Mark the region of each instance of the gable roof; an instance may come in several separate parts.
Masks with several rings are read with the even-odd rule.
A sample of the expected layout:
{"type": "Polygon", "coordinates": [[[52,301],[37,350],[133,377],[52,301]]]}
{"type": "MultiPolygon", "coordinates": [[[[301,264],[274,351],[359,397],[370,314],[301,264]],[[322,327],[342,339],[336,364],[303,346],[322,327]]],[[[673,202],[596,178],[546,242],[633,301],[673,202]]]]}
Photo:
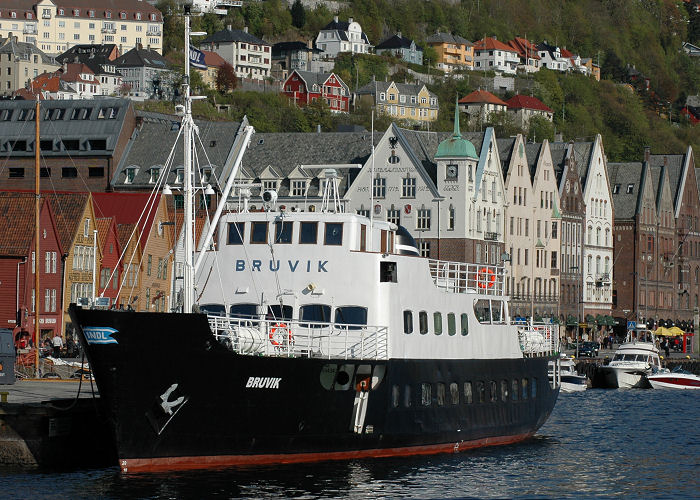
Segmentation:
{"type": "Polygon", "coordinates": [[[631,219],[635,217],[642,197],[642,189],[644,165],[638,162],[629,162],[627,163],[608,163],[608,172],[611,188],[615,219],[631,219]],[[620,184],[619,192],[615,193],[614,185],[620,184]],[[628,184],[633,184],[630,194],[627,191],[628,184]]]}
{"type": "MultiPolygon", "coordinates": [[[[292,74],[296,73],[304,82],[306,84],[307,92],[311,91],[313,84],[322,87],[327,80],[334,75],[340,84],[347,89],[349,88],[342,79],[336,73],[319,73],[294,69],[292,74]]],[[[317,91],[321,91],[320,87],[317,91]]]]}
{"type": "Polygon", "coordinates": [[[505,102],[509,109],[527,109],[543,111],[549,113],[553,113],[553,110],[547,106],[538,99],[532,96],[521,95],[519,94],[512,97],[512,98],[505,102]]]}
{"type": "MultiPolygon", "coordinates": [[[[28,255],[34,240],[35,230],[35,198],[33,192],[2,192],[0,196],[0,255],[22,257],[28,255]]],[[[42,196],[40,210],[43,210],[47,200],[42,196]]]]}
{"type": "Polygon", "coordinates": [[[424,88],[427,90],[430,97],[438,97],[422,83],[409,84],[407,83],[400,83],[392,81],[387,82],[375,80],[356,90],[357,95],[375,95],[379,92],[386,92],[393,84],[401,95],[417,95],[424,88]]]}
{"type": "Polygon", "coordinates": [[[409,49],[414,42],[410,39],[402,37],[400,32],[380,42],[375,48],[375,50],[390,49],[397,49],[404,48],[409,49]]]}
{"type": "Polygon", "coordinates": [[[515,37],[514,39],[509,41],[508,44],[518,53],[519,57],[532,59],[535,60],[539,60],[540,58],[537,51],[537,47],[531,42],[525,38],[515,37]]]}
{"type": "Polygon", "coordinates": [[[228,62],[217,53],[211,51],[201,50],[204,55],[205,64],[210,67],[215,67],[219,68],[228,62]]]}
{"type": "Polygon", "coordinates": [[[459,99],[459,104],[484,104],[484,103],[500,105],[507,107],[507,103],[502,100],[493,94],[487,91],[478,89],[472,92],[463,98],[459,99]]]}
{"type": "MultiPolygon", "coordinates": [[[[15,37],[9,37],[7,38],[0,38],[0,54],[6,54],[17,57],[24,58],[28,58],[32,55],[39,55],[41,58],[42,64],[57,64],[54,58],[49,56],[38,48],[33,44],[25,42],[16,41],[15,37]]],[[[10,16],[3,18],[6,20],[10,16]]]]}
{"type": "Polygon", "coordinates": [[[482,50],[499,50],[509,52],[518,52],[513,47],[496,39],[492,37],[488,37],[474,42],[474,48],[475,52],[482,50]]]}
{"type": "Polygon", "coordinates": [[[458,35],[454,35],[449,33],[436,32],[436,33],[430,36],[425,41],[430,44],[435,43],[451,43],[469,46],[473,46],[474,44],[468,40],[458,35]]]}
{"type": "Polygon", "coordinates": [[[139,242],[141,249],[145,247],[159,205],[161,194],[143,193],[138,192],[126,193],[102,193],[94,192],[93,197],[95,216],[99,218],[108,217],[114,217],[116,224],[136,224],[140,233],[139,242]]]}
{"type": "Polygon", "coordinates": [[[66,251],[69,251],[78,232],[81,228],[83,214],[90,197],[90,193],[68,192],[57,192],[42,192],[42,195],[50,200],[55,214],[56,225],[61,243],[62,248],[66,251]]]}
{"type": "Polygon", "coordinates": [[[145,49],[133,48],[121,56],[114,60],[114,65],[118,67],[147,67],[157,69],[168,69],[170,65],[164,57],[154,50],[150,49],[145,49]]]}

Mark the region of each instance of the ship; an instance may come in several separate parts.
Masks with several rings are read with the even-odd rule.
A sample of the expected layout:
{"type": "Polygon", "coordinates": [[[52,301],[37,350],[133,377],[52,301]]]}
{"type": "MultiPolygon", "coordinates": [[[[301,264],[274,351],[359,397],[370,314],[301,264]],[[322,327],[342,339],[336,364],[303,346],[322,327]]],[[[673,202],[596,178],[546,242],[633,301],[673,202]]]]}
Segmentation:
{"type": "MultiPolygon", "coordinates": [[[[275,190],[261,191],[262,209],[250,210],[251,190],[238,187],[242,206],[230,211],[229,203],[220,203],[203,240],[194,248],[192,154],[185,152],[185,243],[182,300],[175,312],[144,312],[70,304],[69,312],[87,357],[116,446],[120,471],[130,473],[461,452],[478,447],[522,442],[534,435],[552,412],[560,389],[558,336],[552,324],[514,324],[505,290],[506,266],[443,261],[420,256],[415,242],[405,227],[343,211],[333,169],[327,169],[323,204],[318,211],[292,211],[277,205],[275,190]],[[557,375],[548,378],[548,362],[553,361],[557,375]]],[[[246,124],[232,172],[221,195],[227,201],[235,173],[254,130],[246,124]]],[[[185,82],[182,134],[193,134],[190,90],[185,82]]],[[[189,16],[185,18],[186,55],[189,51],[189,16]]],[[[185,148],[192,147],[192,136],[184,135],[185,148]]]]}

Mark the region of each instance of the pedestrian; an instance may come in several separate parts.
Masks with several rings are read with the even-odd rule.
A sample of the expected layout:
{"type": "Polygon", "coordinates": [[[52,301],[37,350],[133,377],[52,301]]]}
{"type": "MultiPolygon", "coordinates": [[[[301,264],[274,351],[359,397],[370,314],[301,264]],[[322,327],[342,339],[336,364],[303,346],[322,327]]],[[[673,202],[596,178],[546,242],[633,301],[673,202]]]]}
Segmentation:
{"type": "Polygon", "coordinates": [[[57,331],[55,335],[53,338],[53,357],[55,358],[59,358],[60,356],[60,350],[63,346],[63,340],[61,336],[60,336],[58,332],[57,331]]]}

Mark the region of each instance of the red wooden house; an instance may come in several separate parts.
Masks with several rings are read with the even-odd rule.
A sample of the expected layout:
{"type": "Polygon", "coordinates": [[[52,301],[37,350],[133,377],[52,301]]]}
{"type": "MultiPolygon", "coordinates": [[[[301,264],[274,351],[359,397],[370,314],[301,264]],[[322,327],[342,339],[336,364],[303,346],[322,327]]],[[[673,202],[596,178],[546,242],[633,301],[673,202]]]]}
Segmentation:
{"type": "Polygon", "coordinates": [[[35,308],[39,308],[39,318],[40,340],[53,337],[56,332],[62,334],[63,330],[62,300],[63,252],[51,204],[47,199],[42,198],[40,206],[40,239],[38,259],[35,253],[35,198],[33,193],[7,192],[0,194],[0,278],[0,328],[12,328],[16,340],[34,338],[35,326],[35,308]],[[35,271],[39,272],[39,293],[34,296],[35,278],[35,271]]]}
{"type": "Polygon", "coordinates": [[[294,100],[297,105],[304,106],[313,102],[319,99],[324,99],[332,112],[349,112],[349,106],[350,94],[348,86],[344,83],[340,77],[333,73],[315,73],[306,71],[294,70],[283,83],[282,94],[294,100]]]}
{"type": "Polygon", "coordinates": [[[112,217],[106,217],[96,219],[99,242],[102,256],[97,291],[99,297],[110,297],[110,305],[115,305],[117,302],[119,285],[123,269],[123,265],[120,259],[121,252],[115,219],[112,217]]]}

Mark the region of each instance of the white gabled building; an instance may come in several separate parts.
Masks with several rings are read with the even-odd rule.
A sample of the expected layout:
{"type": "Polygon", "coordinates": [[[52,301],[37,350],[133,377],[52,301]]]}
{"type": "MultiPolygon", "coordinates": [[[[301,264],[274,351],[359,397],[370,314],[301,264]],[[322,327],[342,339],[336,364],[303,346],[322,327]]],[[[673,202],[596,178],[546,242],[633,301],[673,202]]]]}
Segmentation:
{"type": "Polygon", "coordinates": [[[582,153],[578,157],[584,160],[580,163],[580,173],[584,199],[586,206],[586,221],[583,258],[584,258],[584,309],[586,318],[610,314],[612,302],[613,264],[613,222],[614,218],[612,196],[608,178],[607,163],[603,148],[602,138],[599,133],[592,143],[574,143],[574,147],[582,153]]]}
{"type": "Polygon", "coordinates": [[[512,47],[491,37],[487,37],[474,43],[474,57],[475,59],[474,70],[492,70],[504,74],[516,74],[520,59],[518,51],[512,47]]]}
{"type": "Polygon", "coordinates": [[[320,30],[315,42],[316,46],[323,51],[322,58],[334,59],[340,52],[346,52],[364,54],[370,53],[372,47],[366,35],[362,30],[361,25],[349,17],[348,21],[339,21],[338,16],[335,16],[333,21],[320,30]]]}
{"type": "Polygon", "coordinates": [[[225,29],[210,35],[201,42],[201,48],[216,53],[234,67],[237,77],[262,80],[270,75],[271,65],[271,44],[249,33],[247,26],[242,30],[232,29],[231,24],[225,29]]]}

